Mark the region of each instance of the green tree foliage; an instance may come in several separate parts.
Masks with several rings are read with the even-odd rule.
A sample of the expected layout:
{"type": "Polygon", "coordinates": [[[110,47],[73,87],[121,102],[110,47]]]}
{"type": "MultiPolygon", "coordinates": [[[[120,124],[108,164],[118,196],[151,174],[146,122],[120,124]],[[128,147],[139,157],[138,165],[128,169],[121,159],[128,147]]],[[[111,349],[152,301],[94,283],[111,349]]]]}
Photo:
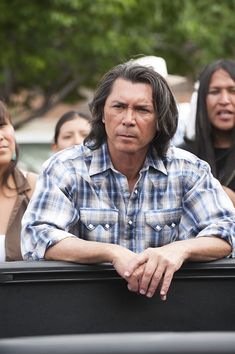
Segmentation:
{"type": "Polygon", "coordinates": [[[167,60],[168,72],[190,76],[194,79],[201,68],[207,63],[220,57],[233,58],[235,53],[234,39],[235,29],[234,13],[235,9],[235,0],[91,0],[0,0],[0,42],[1,48],[0,71],[0,96],[10,103],[20,91],[24,106],[33,107],[32,103],[39,92],[42,99],[41,105],[34,115],[41,114],[57,102],[66,98],[72,98],[81,86],[94,86],[103,73],[107,71],[112,66],[140,55],[153,55],[162,56],[167,60]]]}

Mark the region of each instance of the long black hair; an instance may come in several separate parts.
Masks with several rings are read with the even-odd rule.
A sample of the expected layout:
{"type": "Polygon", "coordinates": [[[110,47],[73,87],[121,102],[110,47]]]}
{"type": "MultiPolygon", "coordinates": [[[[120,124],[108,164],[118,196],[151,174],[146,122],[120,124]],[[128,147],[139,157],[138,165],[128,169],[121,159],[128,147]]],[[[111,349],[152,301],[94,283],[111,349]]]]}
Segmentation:
{"type": "MultiPolygon", "coordinates": [[[[194,148],[194,153],[201,158],[205,160],[210,164],[213,173],[217,178],[216,164],[214,152],[213,141],[213,129],[208,117],[206,102],[206,98],[209,90],[210,81],[212,76],[217,70],[222,69],[227,72],[235,82],[235,61],[230,60],[220,59],[206,66],[199,76],[199,82],[198,97],[197,102],[195,131],[194,148]]],[[[225,168],[225,172],[224,177],[220,180],[222,184],[226,185],[226,181],[231,174],[231,172],[234,168],[235,148],[235,130],[234,127],[232,132],[233,138],[233,143],[228,152],[228,159],[225,168]]]]}
{"type": "Polygon", "coordinates": [[[106,99],[110,94],[114,83],[119,77],[134,83],[143,83],[151,85],[152,89],[153,102],[156,118],[157,131],[155,136],[152,141],[152,145],[156,150],[159,156],[162,157],[165,155],[171,139],[176,132],[178,121],[178,112],[176,103],[173,95],[165,79],[159,74],[151,68],[139,65],[130,60],[128,63],[120,64],[113,68],[104,75],[99,84],[94,95],[93,101],[91,102],[90,107],[92,115],[91,122],[91,132],[85,139],[84,144],[89,146],[92,149],[96,149],[103,143],[106,138],[106,134],[105,127],[102,121],[106,99]]]}

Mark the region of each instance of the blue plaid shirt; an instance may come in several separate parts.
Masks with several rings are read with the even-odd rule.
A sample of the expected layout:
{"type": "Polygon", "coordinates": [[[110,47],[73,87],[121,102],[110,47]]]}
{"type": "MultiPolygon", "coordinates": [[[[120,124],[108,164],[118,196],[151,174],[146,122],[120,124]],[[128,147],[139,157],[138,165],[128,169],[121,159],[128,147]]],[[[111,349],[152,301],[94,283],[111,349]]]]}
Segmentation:
{"type": "Polygon", "coordinates": [[[158,158],[156,153],[150,150],[139,174],[139,178],[132,192],[129,191],[127,178],[115,169],[110,159],[106,142],[99,149],[92,151],[87,147],[80,145],[65,150],[54,155],[44,164],[42,173],[39,178],[35,192],[23,219],[22,236],[22,253],[24,259],[38,260],[44,258],[45,251],[48,247],[69,236],[79,237],[86,240],[119,244],[133,251],[138,253],[149,247],[158,247],[174,241],[187,239],[200,236],[217,236],[226,240],[234,247],[235,241],[235,209],[220,184],[211,174],[209,165],[195,156],[183,150],[171,146],[168,151],[167,156],[163,159],[158,158]]]}

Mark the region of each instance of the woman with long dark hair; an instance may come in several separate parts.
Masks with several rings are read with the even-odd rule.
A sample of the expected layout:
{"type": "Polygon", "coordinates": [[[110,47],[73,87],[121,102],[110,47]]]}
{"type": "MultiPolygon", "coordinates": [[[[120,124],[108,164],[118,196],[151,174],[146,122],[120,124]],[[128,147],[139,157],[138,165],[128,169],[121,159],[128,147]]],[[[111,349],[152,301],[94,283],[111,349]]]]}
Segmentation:
{"type": "Polygon", "coordinates": [[[203,70],[199,78],[199,85],[196,114],[195,137],[192,139],[185,139],[185,143],[181,147],[193,153],[210,164],[214,176],[220,181],[235,206],[235,62],[231,60],[225,60],[221,59],[210,64],[203,70]]]}
{"type": "Polygon", "coordinates": [[[18,158],[18,147],[15,140],[13,127],[11,117],[4,103],[0,100],[0,261],[11,260],[19,260],[23,258],[21,257],[20,244],[21,220],[35,187],[36,177],[35,173],[27,173],[19,170],[17,166],[18,158]]]}

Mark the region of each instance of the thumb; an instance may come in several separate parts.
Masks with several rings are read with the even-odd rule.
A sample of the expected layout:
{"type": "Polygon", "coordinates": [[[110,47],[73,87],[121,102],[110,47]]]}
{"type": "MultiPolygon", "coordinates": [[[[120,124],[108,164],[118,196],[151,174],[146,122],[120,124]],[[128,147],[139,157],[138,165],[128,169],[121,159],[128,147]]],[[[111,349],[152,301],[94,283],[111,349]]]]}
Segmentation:
{"type": "Polygon", "coordinates": [[[146,257],[143,253],[138,255],[131,260],[127,266],[127,268],[124,273],[125,278],[129,278],[135,271],[138,267],[145,263],[147,259],[146,258],[146,257]]]}

